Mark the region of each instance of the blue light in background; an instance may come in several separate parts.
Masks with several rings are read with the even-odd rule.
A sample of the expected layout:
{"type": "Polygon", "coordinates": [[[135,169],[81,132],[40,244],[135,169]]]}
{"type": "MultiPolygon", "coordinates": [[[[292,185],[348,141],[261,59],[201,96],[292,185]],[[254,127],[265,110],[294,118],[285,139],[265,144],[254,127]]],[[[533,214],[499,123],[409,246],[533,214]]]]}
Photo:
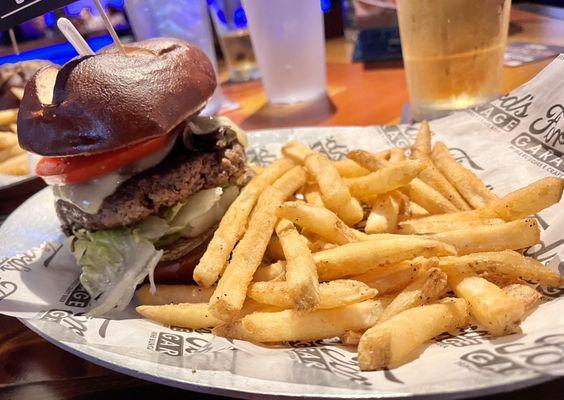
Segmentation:
{"type": "Polygon", "coordinates": [[[242,7],[238,7],[234,12],[234,16],[233,20],[237,28],[243,28],[247,27],[247,19],[244,11],[242,7]]]}
{"type": "MultiPolygon", "coordinates": [[[[94,15],[98,15],[97,9],[92,0],[80,0],[65,6],[65,12],[70,16],[79,16],[82,9],[87,8],[94,15]]],[[[124,6],[124,0],[101,0],[102,6],[106,7],[109,5],[116,7],[118,10],[122,10],[124,6]]]]}
{"type": "Polygon", "coordinates": [[[321,0],[321,8],[324,13],[327,13],[331,8],[331,0],[321,0]]]}
{"type": "Polygon", "coordinates": [[[50,11],[44,15],[44,19],[45,25],[49,28],[51,28],[55,26],[57,21],[57,18],[54,11],[50,11]]]}

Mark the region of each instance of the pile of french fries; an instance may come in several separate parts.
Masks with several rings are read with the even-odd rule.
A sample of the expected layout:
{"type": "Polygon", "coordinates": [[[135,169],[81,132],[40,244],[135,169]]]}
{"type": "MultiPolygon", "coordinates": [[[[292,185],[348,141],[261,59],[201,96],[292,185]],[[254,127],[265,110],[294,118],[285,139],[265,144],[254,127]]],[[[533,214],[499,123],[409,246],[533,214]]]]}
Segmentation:
{"type": "Polygon", "coordinates": [[[27,152],[19,147],[17,136],[17,123],[18,109],[0,110],[0,139],[0,174],[22,176],[30,174],[27,152]]]}
{"type": "Polygon", "coordinates": [[[523,255],[523,250],[540,242],[540,231],[536,219],[528,217],[559,202],[563,192],[563,179],[548,177],[502,197],[495,196],[475,174],[456,161],[442,142],[432,144],[428,123],[423,123],[408,159],[403,149],[394,148],[375,154],[360,150],[350,152],[347,159],[335,162],[297,142],[290,142],[282,149],[283,157],[266,167],[247,185],[226,213],[194,272],[195,285],[158,285],[154,295],[146,284],[139,289],[137,311],[145,317],[163,324],[195,329],[212,328],[215,335],[261,343],[310,340],[339,337],[344,344],[357,347],[360,370],[376,370],[396,367],[412,359],[422,345],[441,333],[466,327],[477,322],[495,336],[519,332],[520,323],[542,297],[529,283],[558,287],[563,282],[560,276],[534,259],[523,255]]]}

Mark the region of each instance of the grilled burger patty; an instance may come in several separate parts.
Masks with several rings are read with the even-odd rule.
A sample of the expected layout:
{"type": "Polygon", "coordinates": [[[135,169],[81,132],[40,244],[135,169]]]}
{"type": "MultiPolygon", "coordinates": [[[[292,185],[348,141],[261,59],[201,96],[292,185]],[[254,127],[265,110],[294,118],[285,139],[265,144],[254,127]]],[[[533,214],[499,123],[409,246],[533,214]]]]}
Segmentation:
{"type": "Polygon", "coordinates": [[[95,214],[87,213],[71,203],[62,199],[56,201],[56,211],[66,235],[70,235],[74,229],[99,230],[133,225],[142,220],[184,200],[189,196],[201,190],[241,183],[246,173],[244,147],[231,135],[220,134],[214,138],[199,138],[194,135],[187,148],[180,138],[171,152],[162,162],[151,168],[132,177],[120,185],[113,194],[105,198],[99,211],[95,214]]]}

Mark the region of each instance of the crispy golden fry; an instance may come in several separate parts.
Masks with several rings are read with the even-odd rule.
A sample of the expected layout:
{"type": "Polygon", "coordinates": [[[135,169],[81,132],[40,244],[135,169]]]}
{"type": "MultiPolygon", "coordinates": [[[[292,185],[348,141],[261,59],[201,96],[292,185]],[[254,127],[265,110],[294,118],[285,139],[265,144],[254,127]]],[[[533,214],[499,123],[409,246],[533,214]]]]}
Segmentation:
{"type": "Polygon", "coordinates": [[[410,198],[411,199],[422,206],[431,214],[441,214],[455,212],[459,209],[455,206],[446,198],[440,193],[432,187],[428,185],[419,178],[414,178],[407,186],[407,191],[410,198]]]}
{"type": "MultiPolygon", "coordinates": [[[[319,284],[319,302],[316,309],[327,309],[340,307],[356,303],[374,298],[378,294],[377,290],[372,288],[361,282],[353,280],[336,280],[319,284]]],[[[249,287],[248,296],[252,299],[259,303],[267,304],[281,308],[296,308],[290,294],[289,285],[287,282],[258,282],[254,283],[249,287]]]]}
{"type": "Polygon", "coordinates": [[[296,309],[307,311],[317,308],[320,301],[320,291],[316,266],[310,250],[301,238],[301,236],[291,222],[285,219],[281,219],[275,227],[276,233],[280,240],[286,259],[286,281],[288,298],[296,309]]]}
{"type": "Polygon", "coordinates": [[[314,153],[307,156],[304,163],[308,171],[315,179],[319,187],[323,202],[326,207],[337,214],[346,224],[353,225],[358,222],[363,218],[363,211],[361,205],[353,199],[345,182],[340,176],[333,163],[319,153],[314,153]]]}
{"type": "Polygon", "coordinates": [[[354,331],[347,331],[342,335],[340,336],[340,340],[343,345],[350,346],[357,346],[363,333],[364,332],[354,331]]]}
{"type": "Polygon", "coordinates": [[[226,321],[233,319],[241,309],[246,296],[247,289],[257,268],[260,264],[273,231],[276,221],[275,211],[287,196],[274,187],[267,187],[261,195],[251,216],[244,236],[234,249],[231,259],[219,281],[210,302],[210,310],[216,318],[226,321]]]}
{"type": "Polygon", "coordinates": [[[397,162],[406,160],[405,150],[403,148],[395,147],[390,149],[390,153],[389,162],[391,163],[395,163],[397,162]]]}
{"type": "Polygon", "coordinates": [[[268,260],[273,261],[284,260],[285,258],[282,247],[278,238],[276,235],[273,235],[270,240],[265,252],[265,256],[268,260]]]}
{"type": "Polygon", "coordinates": [[[244,188],[236,199],[231,205],[221,220],[217,230],[216,230],[212,239],[194,271],[194,279],[200,286],[209,287],[215,283],[224,269],[230,254],[234,247],[245,231],[248,218],[258,198],[268,185],[272,184],[285,173],[294,167],[295,165],[291,160],[282,158],[269,165],[261,174],[252,179],[250,183],[244,188]]]}
{"type": "Polygon", "coordinates": [[[544,209],[556,204],[560,201],[564,187],[564,180],[553,177],[548,177],[539,180],[527,186],[510,193],[503,197],[492,201],[487,208],[487,212],[494,216],[508,221],[520,219],[537,213],[544,209]]]}
{"type": "Polygon", "coordinates": [[[398,216],[400,209],[400,204],[392,194],[382,194],[370,200],[371,211],[366,222],[365,231],[367,234],[386,232],[395,232],[396,228],[397,228],[398,216]]]}
{"type": "Polygon", "coordinates": [[[356,199],[366,200],[406,185],[414,179],[426,166],[425,162],[417,160],[406,160],[382,168],[377,171],[365,176],[357,178],[351,178],[346,181],[348,185],[351,193],[356,199]]]}
{"type": "Polygon", "coordinates": [[[314,184],[307,184],[304,189],[303,192],[306,202],[314,206],[320,207],[324,207],[323,201],[320,193],[318,185],[314,184]]]}
{"type": "Polygon", "coordinates": [[[295,166],[283,175],[273,183],[273,187],[279,190],[287,195],[287,197],[291,197],[294,193],[298,189],[305,184],[306,180],[306,173],[304,168],[300,166],[295,166]],[[292,188],[292,190],[287,190],[287,188],[292,188]]]}
{"type": "Polygon", "coordinates": [[[380,323],[408,309],[426,304],[436,300],[445,293],[447,285],[447,275],[438,268],[431,268],[426,271],[416,280],[402,290],[385,309],[379,319],[380,323]]]}
{"type": "Polygon", "coordinates": [[[0,150],[0,162],[3,162],[17,156],[23,155],[27,155],[23,149],[21,149],[17,144],[10,147],[0,150]]]}
{"type": "Polygon", "coordinates": [[[359,165],[368,170],[372,172],[377,171],[382,168],[389,166],[390,150],[386,150],[382,152],[376,153],[372,153],[367,151],[361,150],[354,150],[347,153],[347,158],[355,162],[359,165]]]}
{"type": "Polygon", "coordinates": [[[426,234],[446,232],[463,229],[471,229],[491,225],[496,225],[503,224],[505,221],[499,218],[488,218],[486,219],[467,220],[457,221],[434,221],[420,220],[415,223],[412,221],[408,221],[400,223],[398,229],[398,233],[413,234],[426,234]]]}
{"type": "Polygon", "coordinates": [[[339,336],[350,330],[364,330],[373,325],[381,313],[383,308],[379,301],[369,300],[338,308],[317,310],[309,312],[301,312],[294,310],[286,310],[278,312],[258,312],[247,315],[239,321],[219,326],[212,331],[215,335],[231,338],[241,339],[256,342],[306,341],[339,336]]]}
{"type": "Polygon", "coordinates": [[[541,300],[542,296],[538,291],[528,285],[524,284],[511,284],[503,288],[503,291],[511,297],[515,298],[522,302],[526,313],[528,312],[541,300]]]}
{"type": "Polygon", "coordinates": [[[348,276],[361,274],[370,270],[384,265],[396,263],[419,256],[427,257],[456,254],[456,251],[449,245],[441,242],[415,237],[404,237],[400,235],[398,239],[382,240],[371,240],[343,245],[333,249],[318,252],[313,255],[318,268],[318,276],[321,281],[331,280],[348,276]]]}
{"type": "Polygon", "coordinates": [[[358,280],[365,283],[369,286],[378,290],[379,295],[386,295],[397,292],[402,290],[421,276],[430,268],[438,266],[438,258],[432,258],[428,259],[420,257],[413,260],[405,261],[387,266],[379,267],[363,274],[355,275],[348,279],[358,280]]]}
{"type": "Polygon", "coordinates": [[[467,229],[462,229],[448,232],[444,232],[428,235],[426,237],[449,244],[455,247],[459,255],[464,255],[472,253],[524,249],[540,242],[540,229],[535,219],[530,218],[501,224],[491,225],[467,229]]]}
{"type": "Polygon", "coordinates": [[[214,317],[210,311],[208,303],[191,303],[160,305],[143,305],[136,307],[136,311],[144,317],[163,324],[168,325],[194,329],[208,328],[216,326],[224,322],[214,317]]]}
{"type": "Polygon", "coordinates": [[[433,148],[431,156],[435,165],[446,178],[457,190],[472,207],[476,208],[480,208],[484,207],[492,201],[498,198],[495,194],[488,189],[479,177],[456,161],[450,154],[448,149],[445,144],[441,142],[437,142],[433,148]]]}
{"type": "Polygon", "coordinates": [[[10,87],[10,92],[19,100],[21,101],[23,99],[24,89],[25,88],[16,87],[12,87],[11,89],[10,87]]]}
{"type": "Polygon", "coordinates": [[[527,284],[527,282],[513,275],[507,275],[497,272],[486,271],[480,272],[477,275],[493,283],[498,287],[503,288],[510,285],[517,284],[527,284]]]}
{"type": "Polygon", "coordinates": [[[139,304],[144,305],[164,305],[174,303],[207,303],[213,294],[214,288],[204,288],[194,285],[156,285],[156,291],[154,295],[150,293],[150,285],[145,284],[136,291],[136,296],[139,304]]]}
{"type": "Polygon", "coordinates": [[[12,132],[17,134],[18,130],[17,128],[17,124],[15,123],[11,124],[10,123],[9,127],[12,132]]]}
{"type": "Polygon", "coordinates": [[[282,147],[282,154],[286,157],[290,159],[299,164],[304,164],[306,157],[311,154],[316,153],[308,147],[297,141],[293,140],[288,142],[287,144],[282,147]]]}
{"type": "Polygon", "coordinates": [[[381,323],[369,329],[362,335],[358,348],[358,357],[360,369],[364,371],[373,370],[378,370],[390,367],[395,367],[405,362],[415,349],[439,334],[468,324],[468,310],[467,303],[464,299],[451,298],[442,300],[439,304],[424,305],[406,310],[381,323]]]}
{"type": "Polygon", "coordinates": [[[499,336],[513,333],[519,331],[519,324],[525,313],[524,304],[507,294],[501,289],[494,284],[478,276],[470,267],[466,266],[448,267],[443,265],[441,268],[448,276],[448,284],[458,297],[466,299],[469,304],[470,312],[476,319],[481,324],[494,336],[499,336]]]}
{"type": "Polygon", "coordinates": [[[450,182],[445,178],[435,166],[433,162],[429,161],[428,167],[420,173],[419,178],[425,183],[434,189],[439,193],[459,210],[471,210],[471,208],[450,182]]]}
{"type": "Polygon", "coordinates": [[[263,266],[258,268],[253,276],[253,282],[274,281],[285,281],[285,261],[278,261],[278,262],[263,266]]]}
{"type": "Polygon", "coordinates": [[[366,175],[371,172],[354,161],[349,159],[342,159],[344,160],[334,161],[334,165],[342,178],[351,178],[358,177],[366,175]]]}
{"type": "Polygon", "coordinates": [[[409,205],[410,209],[410,214],[411,218],[416,219],[425,217],[430,215],[430,214],[425,208],[413,201],[410,201],[409,205]]]}
{"type": "Polygon", "coordinates": [[[0,131],[0,149],[5,149],[13,147],[17,145],[18,143],[17,135],[11,132],[8,132],[0,131]]]}
{"type": "Polygon", "coordinates": [[[23,153],[15,156],[11,158],[0,163],[0,174],[3,174],[19,176],[24,176],[30,173],[27,153],[23,153]]]}
{"type": "Polygon", "coordinates": [[[414,143],[411,147],[411,159],[429,160],[431,156],[431,134],[429,125],[426,120],[421,123],[416,139],[414,143]]]}
{"type": "Polygon", "coordinates": [[[495,252],[486,252],[470,254],[462,256],[443,257],[439,259],[439,267],[471,267],[476,273],[487,272],[497,273],[511,277],[530,281],[537,282],[545,286],[558,286],[563,281],[558,273],[554,272],[535,259],[524,256],[517,252],[509,250],[495,252]]]}
{"type": "Polygon", "coordinates": [[[401,189],[391,191],[390,193],[395,200],[399,204],[398,218],[398,222],[404,221],[412,218],[411,207],[410,203],[412,203],[407,195],[403,193],[401,189]]]}
{"type": "Polygon", "coordinates": [[[286,202],[275,212],[278,217],[287,219],[297,224],[303,228],[320,236],[331,243],[342,244],[357,242],[358,239],[353,229],[349,227],[332,212],[326,208],[318,207],[302,202],[286,202]]]}
{"type": "Polygon", "coordinates": [[[6,126],[15,123],[17,123],[18,111],[20,111],[17,108],[13,109],[0,110],[0,125],[2,125],[6,126]]]}

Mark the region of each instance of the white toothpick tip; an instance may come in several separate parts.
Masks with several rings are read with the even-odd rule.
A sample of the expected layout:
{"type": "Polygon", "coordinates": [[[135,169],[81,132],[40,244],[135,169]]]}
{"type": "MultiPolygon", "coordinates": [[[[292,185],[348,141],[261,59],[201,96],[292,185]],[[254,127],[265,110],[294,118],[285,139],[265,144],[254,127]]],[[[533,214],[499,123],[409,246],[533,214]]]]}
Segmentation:
{"type": "Polygon", "coordinates": [[[126,54],[125,49],[119,38],[104,9],[99,0],[94,0],[94,2],[104,23],[114,42],[117,47],[122,54],[126,54]]]}
{"type": "Polygon", "coordinates": [[[93,51],[85,40],[75,27],[68,19],[64,18],[59,18],[57,22],[57,26],[61,32],[79,54],[80,56],[95,55],[94,51],[93,51]]]}

